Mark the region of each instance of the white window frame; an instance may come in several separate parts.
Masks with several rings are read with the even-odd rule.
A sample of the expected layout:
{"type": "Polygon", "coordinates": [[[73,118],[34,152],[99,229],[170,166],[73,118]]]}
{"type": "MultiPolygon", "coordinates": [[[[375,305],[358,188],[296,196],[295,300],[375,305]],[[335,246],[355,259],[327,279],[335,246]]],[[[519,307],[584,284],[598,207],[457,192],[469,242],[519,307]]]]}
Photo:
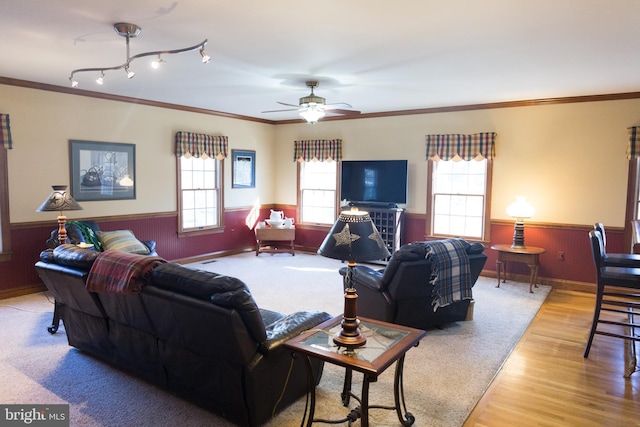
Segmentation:
{"type": "MultiPolygon", "coordinates": [[[[436,213],[435,199],[437,195],[434,189],[434,175],[436,172],[436,161],[429,159],[428,162],[427,185],[427,215],[425,227],[426,237],[431,238],[461,237],[470,240],[488,242],[490,241],[490,210],[492,174],[492,160],[485,159],[486,163],[485,185],[483,205],[482,228],[481,236],[472,236],[448,234],[439,234],[434,232],[434,221],[436,213]]],[[[448,162],[453,162],[458,159],[453,159],[448,162]]],[[[464,194],[454,193],[458,195],[464,196],[464,194]]],[[[444,160],[438,160],[441,162],[444,160]]]]}
{"type": "MultiPolygon", "coordinates": [[[[297,215],[297,223],[302,224],[331,227],[334,223],[337,217],[339,210],[339,193],[338,195],[339,184],[340,162],[332,161],[318,162],[320,161],[313,161],[311,162],[298,162],[297,168],[298,188],[298,197],[297,204],[298,208],[297,215]],[[304,165],[314,163],[335,166],[335,179],[333,182],[333,188],[318,188],[306,185],[304,175],[304,165]],[[307,208],[307,204],[310,199],[305,193],[310,193],[308,192],[323,193],[326,195],[322,196],[325,200],[331,200],[332,204],[329,208],[332,214],[330,218],[326,215],[326,221],[316,221],[303,218],[303,213],[307,208]],[[325,194],[332,191],[333,195],[325,194]]],[[[322,203],[313,198],[313,203],[317,204],[322,203]]],[[[330,181],[324,181],[327,183],[330,181]]]]}
{"type": "MultiPolygon", "coordinates": [[[[178,218],[178,232],[179,236],[214,233],[224,231],[223,217],[224,209],[224,202],[223,192],[224,184],[223,180],[224,174],[224,161],[214,158],[199,159],[194,157],[178,156],[177,161],[178,218]],[[192,206],[188,202],[187,204],[185,195],[193,191],[213,191],[214,200],[207,200],[211,203],[207,208],[214,209],[214,218],[212,223],[191,227],[184,227],[186,206],[192,206]],[[183,189],[183,181],[187,175],[187,171],[183,171],[182,164],[183,158],[192,162],[215,162],[214,182],[212,186],[186,186],[183,189]]],[[[204,179],[197,181],[204,182],[204,179]]],[[[209,213],[204,214],[209,216],[209,213]]]]}

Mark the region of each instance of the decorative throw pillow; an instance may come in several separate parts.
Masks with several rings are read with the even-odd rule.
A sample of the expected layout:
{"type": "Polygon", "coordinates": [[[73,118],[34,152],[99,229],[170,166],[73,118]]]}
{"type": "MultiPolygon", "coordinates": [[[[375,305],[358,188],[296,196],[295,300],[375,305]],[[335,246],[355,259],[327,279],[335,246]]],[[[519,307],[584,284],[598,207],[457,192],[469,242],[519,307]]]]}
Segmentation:
{"type": "Polygon", "coordinates": [[[137,254],[146,255],[150,253],[149,248],[137,239],[130,230],[118,230],[116,231],[98,231],[97,234],[102,246],[103,250],[108,250],[112,249],[137,254]]]}

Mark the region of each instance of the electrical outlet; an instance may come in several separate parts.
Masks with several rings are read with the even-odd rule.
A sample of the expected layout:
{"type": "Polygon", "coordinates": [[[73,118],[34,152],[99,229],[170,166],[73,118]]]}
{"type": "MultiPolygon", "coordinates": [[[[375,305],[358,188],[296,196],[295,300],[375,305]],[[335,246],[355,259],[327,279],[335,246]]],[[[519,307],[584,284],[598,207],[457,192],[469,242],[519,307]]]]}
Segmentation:
{"type": "Polygon", "coordinates": [[[561,251],[558,251],[557,256],[557,260],[560,261],[565,261],[565,252],[561,251]]]}

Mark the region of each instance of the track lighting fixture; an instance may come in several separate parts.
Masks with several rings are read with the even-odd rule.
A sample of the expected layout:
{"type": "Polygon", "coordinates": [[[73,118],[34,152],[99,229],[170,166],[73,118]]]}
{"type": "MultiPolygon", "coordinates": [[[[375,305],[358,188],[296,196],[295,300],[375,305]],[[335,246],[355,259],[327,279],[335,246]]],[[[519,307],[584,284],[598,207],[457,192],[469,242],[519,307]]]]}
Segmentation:
{"type": "Polygon", "coordinates": [[[126,38],[126,62],[121,65],[110,67],[100,67],[77,69],[73,70],[69,78],[72,87],[78,87],[78,82],[74,77],[75,73],[100,71],[100,77],[96,79],[96,83],[103,84],[105,75],[105,71],[124,69],[129,79],[133,78],[135,74],[130,68],[131,62],[139,58],[150,56],[156,56],[159,58],[151,63],[153,68],[158,68],[163,61],[161,55],[175,54],[193,51],[198,49],[202,58],[202,63],[208,63],[211,58],[205,52],[204,47],[208,41],[207,39],[196,45],[180,49],[146,52],[130,56],[130,38],[137,37],[142,31],[141,27],[134,24],[126,23],[115,23],[114,28],[115,32],[119,35],[126,38]]]}

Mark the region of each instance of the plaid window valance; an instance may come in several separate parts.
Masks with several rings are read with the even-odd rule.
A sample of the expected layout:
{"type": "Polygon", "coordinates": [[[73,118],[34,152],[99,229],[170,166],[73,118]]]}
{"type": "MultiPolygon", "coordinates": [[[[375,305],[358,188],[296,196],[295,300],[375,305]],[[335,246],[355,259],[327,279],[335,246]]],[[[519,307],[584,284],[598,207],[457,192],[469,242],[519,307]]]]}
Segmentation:
{"type": "Polygon", "coordinates": [[[484,158],[491,160],[495,157],[495,141],[496,133],[490,132],[467,135],[458,134],[426,135],[426,159],[449,161],[457,155],[463,160],[483,159],[484,158]]]}
{"type": "Polygon", "coordinates": [[[179,156],[191,157],[214,158],[221,160],[227,157],[228,149],[228,136],[214,136],[189,132],[178,131],[175,136],[176,150],[176,155],[179,156]]]}
{"type": "Polygon", "coordinates": [[[626,155],[628,160],[634,159],[640,156],[640,126],[628,127],[629,138],[626,155]]]}
{"type": "Polygon", "coordinates": [[[10,120],[8,114],[0,114],[0,141],[5,149],[12,149],[12,141],[10,129],[10,120]]]}
{"type": "Polygon", "coordinates": [[[331,140],[308,140],[294,141],[294,156],[293,160],[301,162],[306,161],[311,161],[315,160],[320,161],[340,161],[342,158],[342,139],[333,139],[331,140]]]}

